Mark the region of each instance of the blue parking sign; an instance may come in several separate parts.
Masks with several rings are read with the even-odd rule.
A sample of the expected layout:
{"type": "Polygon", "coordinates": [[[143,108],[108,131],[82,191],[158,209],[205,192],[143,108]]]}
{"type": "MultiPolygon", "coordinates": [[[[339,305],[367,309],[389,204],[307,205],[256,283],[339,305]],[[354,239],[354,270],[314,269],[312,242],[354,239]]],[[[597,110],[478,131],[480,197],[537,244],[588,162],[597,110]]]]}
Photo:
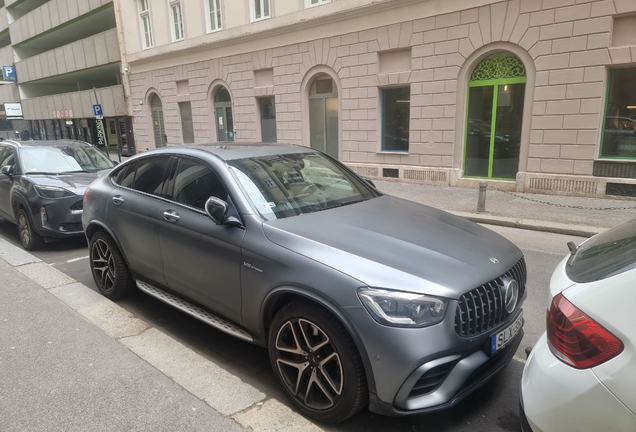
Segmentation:
{"type": "Polygon", "coordinates": [[[103,116],[103,112],[101,104],[95,104],[97,105],[93,105],[94,115],[97,116],[103,116]]]}
{"type": "Polygon", "coordinates": [[[15,81],[17,80],[16,76],[15,67],[13,66],[3,66],[3,79],[6,81],[15,81]]]}

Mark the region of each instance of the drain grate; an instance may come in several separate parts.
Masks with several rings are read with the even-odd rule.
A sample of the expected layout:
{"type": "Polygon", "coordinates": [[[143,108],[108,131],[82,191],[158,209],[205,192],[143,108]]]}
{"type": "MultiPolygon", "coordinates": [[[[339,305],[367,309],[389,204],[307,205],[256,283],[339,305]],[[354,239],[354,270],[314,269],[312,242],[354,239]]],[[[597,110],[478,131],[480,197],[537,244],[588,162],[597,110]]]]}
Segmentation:
{"type": "Polygon", "coordinates": [[[631,197],[636,197],[636,185],[632,184],[612,183],[607,182],[606,195],[620,196],[631,197]]]}
{"type": "Polygon", "coordinates": [[[389,168],[383,168],[383,177],[388,178],[399,178],[399,169],[389,168]]]}

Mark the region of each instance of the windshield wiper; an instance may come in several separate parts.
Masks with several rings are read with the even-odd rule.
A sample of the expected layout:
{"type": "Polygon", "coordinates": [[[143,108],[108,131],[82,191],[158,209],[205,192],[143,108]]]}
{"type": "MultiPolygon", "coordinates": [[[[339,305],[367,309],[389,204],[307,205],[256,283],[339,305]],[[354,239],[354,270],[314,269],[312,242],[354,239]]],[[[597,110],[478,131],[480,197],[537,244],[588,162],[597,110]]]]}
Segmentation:
{"type": "Polygon", "coordinates": [[[359,203],[366,200],[362,199],[358,199],[360,200],[354,200],[340,203],[336,204],[326,207],[320,209],[319,211],[322,211],[331,209],[335,208],[349,205],[359,203]]]}
{"type": "Polygon", "coordinates": [[[48,172],[42,172],[37,171],[33,172],[26,172],[25,175],[58,175],[62,173],[48,172]]]}

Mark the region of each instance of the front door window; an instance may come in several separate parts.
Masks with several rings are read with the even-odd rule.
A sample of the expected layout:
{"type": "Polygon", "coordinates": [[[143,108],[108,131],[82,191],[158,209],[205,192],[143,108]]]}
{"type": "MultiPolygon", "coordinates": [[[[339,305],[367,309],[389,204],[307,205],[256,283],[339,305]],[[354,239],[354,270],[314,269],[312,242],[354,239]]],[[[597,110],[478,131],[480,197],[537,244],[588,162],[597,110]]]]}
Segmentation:
{"type": "Polygon", "coordinates": [[[526,76],[524,67],[517,57],[509,54],[495,54],[483,60],[474,71],[469,83],[464,170],[464,177],[489,178],[507,180],[515,180],[518,171],[526,76]]]}
{"type": "Polygon", "coordinates": [[[153,131],[155,140],[155,144],[156,148],[165,147],[167,143],[167,136],[165,132],[165,128],[163,112],[162,103],[159,97],[155,93],[151,101],[152,120],[153,126],[153,131]]]}
{"type": "Polygon", "coordinates": [[[217,136],[218,141],[223,142],[234,142],[234,130],[232,110],[231,97],[228,91],[225,87],[221,87],[216,93],[214,103],[216,116],[217,136]]]}
{"type": "Polygon", "coordinates": [[[335,84],[331,78],[318,78],[314,82],[310,89],[309,102],[310,128],[310,144],[311,148],[324,152],[338,160],[338,139],[339,119],[338,115],[339,107],[338,93],[335,84]]]}

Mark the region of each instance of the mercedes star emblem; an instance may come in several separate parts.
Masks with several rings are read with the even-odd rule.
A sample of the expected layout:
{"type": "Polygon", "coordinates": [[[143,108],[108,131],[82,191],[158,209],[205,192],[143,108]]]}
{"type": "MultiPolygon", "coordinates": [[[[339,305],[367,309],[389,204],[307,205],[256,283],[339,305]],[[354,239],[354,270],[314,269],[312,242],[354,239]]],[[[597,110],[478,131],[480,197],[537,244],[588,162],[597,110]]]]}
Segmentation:
{"type": "Polygon", "coordinates": [[[501,287],[501,291],[506,311],[510,314],[514,311],[517,305],[519,293],[519,287],[517,281],[513,279],[505,277],[506,278],[502,278],[503,286],[501,287]]]}

